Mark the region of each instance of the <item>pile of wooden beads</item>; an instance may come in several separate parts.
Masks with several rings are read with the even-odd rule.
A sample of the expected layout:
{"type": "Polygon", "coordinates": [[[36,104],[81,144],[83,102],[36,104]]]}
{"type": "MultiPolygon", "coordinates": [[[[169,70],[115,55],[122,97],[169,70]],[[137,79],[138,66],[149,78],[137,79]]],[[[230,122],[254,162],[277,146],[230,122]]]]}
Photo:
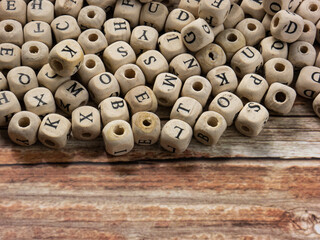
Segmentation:
{"type": "Polygon", "coordinates": [[[181,152],[187,149],[192,137],[206,145],[215,145],[227,127],[233,124],[245,136],[257,136],[269,118],[268,110],[281,114],[289,114],[297,94],[313,100],[314,111],[320,118],[320,55],[315,46],[320,42],[320,0],[181,0],[176,8],[169,12],[166,4],[145,0],[36,0],[29,1],[17,0],[1,0],[0,7],[0,126],[7,126],[10,139],[19,145],[30,146],[38,140],[44,145],[51,148],[61,148],[65,146],[70,135],[79,140],[92,140],[102,134],[106,151],[112,155],[121,155],[129,152],[135,144],[146,145],[155,144],[159,140],[162,147],[171,152],[181,152]],[[159,105],[172,108],[169,121],[161,128],[160,118],[155,114],[159,105]]]}

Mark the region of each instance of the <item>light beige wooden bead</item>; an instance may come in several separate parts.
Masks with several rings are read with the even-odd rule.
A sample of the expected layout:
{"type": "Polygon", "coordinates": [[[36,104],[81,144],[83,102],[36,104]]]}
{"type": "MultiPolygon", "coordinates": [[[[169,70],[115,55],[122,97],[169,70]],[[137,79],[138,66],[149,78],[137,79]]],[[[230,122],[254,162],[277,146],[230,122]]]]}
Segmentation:
{"type": "Polygon", "coordinates": [[[8,19],[18,20],[23,26],[26,22],[27,18],[27,6],[25,1],[23,0],[2,0],[0,3],[0,21],[8,19]]]}
{"type": "Polygon", "coordinates": [[[95,76],[89,81],[88,85],[88,89],[91,97],[93,101],[97,104],[98,104],[105,99],[109,97],[116,96],[120,96],[120,87],[118,82],[114,75],[110,73],[106,72],[99,74],[95,76]]]}
{"type": "Polygon", "coordinates": [[[41,117],[45,116],[47,114],[56,112],[56,108],[55,101],[53,95],[50,91],[49,89],[42,87],[38,87],[30,90],[25,94],[23,99],[27,111],[29,111],[41,117]]]}
{"type": "Polygon", "coordinates": [[[316,0],[303,0],[295,12],[301,16],[301,17],[314,23],[315,24],[317,23],[320,18],[320,2],[316,0]]]}
{"type": "Polygon", "coordinates": [[[49,24],[53,21],[54,17],[54,6],[52,2],[44,0],[33,0],[29,2],[27,6],[27,20],[28,22],[35,21],[41,21],[45,22],[49,24]]]}
{"type": "Polygon", "coordinates": [[[182,28],[189,24],[190,23],[195,20],[195,17],[189,12],[185,10],[180,8],[175,8],[177,9],[173,9],[169,14],[166,21],[165,28],[165,32],[169,32],[174,31],[181,32],[182,28]]]}
{"type": "Polygon", "coordinates": [[[225,28],[233,28],[241,21],[245,18],[245,15],[243,9],[237,4],[235,3],[231,5],[229,13],[223,24],[225,28]]]}
{"type": "Polygon", "coordinates": [[[38,87],[38,82],[37,77],[34,70],[32,68],[25,66],[21,66],[12,69],[8,72],[7,77],[8,83],[10,90],[11,91],[16,95],[19,100],[22,100],[25,93],[31,89],[38,87]]]}
{"type": "Polygon", "coordinates": [[[77,73],[79,77],[80,82],[85,86],[88,86],[89,81],[95,76],[106,71],[104,64],[101,59],[101,58],[94,54],[88,54],[84,56],[83,64],[82,65],[77,73]]]}
{"type": "Polygon", "coordinates": [[[150,145],[154,144],[159,140],[161,129],[161,125],[160,118],[155,114],[151,112],[137,112],[132,116],[132,120],[131,122],[134,139],[135,143],[139,145],[150,145]]]}
{"type": "Polygon", "coordinates": [[[287,58],[288,54],[288,44],[285,42],[279,40],[271,36],[269,36],[261,41],[260,44],[260,51],[262,55],[264,63],[273,58],[287,58]]]}
{"type": "Polygon", "coordinates": [[[3,91],[8,89],[9,87],[8,88],[8,83],[6,78],[0,70],[0,91],[3,91]]]}
{"type": "Polygon", "coordinates": [[[21,49],[16,45],[9,43],[3,43],[1,44],[0,45],[0,70],[8,70],[12,69],[21,65],[21,49]]]}
{"type": "Polygon", "coordinates": [[[226,55],[227,61],[229,62],[233,56],[237,51],[245,46],[246,46],[246,41],[244,36],[239,30],[230,28],[225,30],[218,34],[216,38],[215,39],[215,43],[219,45],[224,51],[226,55]]]}
{"type": "Polygon", "coordinates": [[[248,14],[254,18],[260,21],[261,21],[265,14],[265,11],[262,4],[263,1],[261,0],[243,0],[240,5],[240,6],[243,10],[245,14],[248,14]]]}
{"type": "Polygon", "coordinates": [[[110,13],[108,12],[113,11],[116,1],[117,0],[86,0],[86,1],[88,4],[89,5],[99,6],[100,7],[106,11],[106,13],[110,13]]]}
{"type": "Polygon", "coordinates": [[[86,105],[88,101],[89,97],[88,91],[87,91],[85,87],[78,82],[73,80],[71,80],[64,83],[58,87],[56,91],[54,96],[56,103],[57,106],[65,113],[69,115],[71,115],[72,111],[80,106],[86,105]]]}
{"type": "Polygon", "coordinates": [[[181,97],[189,97],[193,98],[198,101],[201,105],[203,107],[205,106],[210,95],[212,88],[212,87],[209,81],[205,78],[201,76],[192,76],[185,80],[181,93],[181,97]]]}
{"type": "Polygon", "coordinates": [[[105,11],[101,8],[97,6],[90,5],[81,9],[78,16],[77,21],[78,19],[78,25],[79,25],[81,29],[86,30],[84,29],[89,29],[93,28],[97,29],[101,29],[101,28],[104,23],[106,19],[106,15],[105,11]]]}
{"type": "Polygon", "coordinates": [[[212,69],[218,66],[224,65],[226,62],[226,55],[223,50],[219,45],[212,43],[210,43],[195,54],[195,56],[201,67],[202,73],[205,75],[212,69]]]}
{"type": "Polygon", "coordinates": [[[172,59],[169,65],[169,68],[170,72],[174,74],[180,78],[183,82],[189,77],[195,75],[200,75],[201,73],[201,69],[200,65],[194,56],[188,53],[184,53],[179,55],[172,59]]]}
{"type": "Polygon", "coordinates": [[[128,104],[130,108],[131,112],[131,114],[133,114],[137,112],[144,111],[156,112],[158,106],[158,102],[156,97],[152,90],[149,87],[145,86],[137,86],[128,91],[124,98],[128,104]]]}
{"type": "Polygon", "coordinates": [[[314,65],[316,58],[316,51],[312,44],[309,43],[304,41],[297,41],[293,43],[289,46],[289,48],[288,59],[296,69],[300,69],[305,66],[312,65],[310,66],[314,65]]]}
{"type": "Polygon", "coordinates": [[[132,150],[134,146],[134,140],[133,133],[131,127],[129,123],[123,120],[116,120],[109,123],[103,128],[102,133],[103,138],[106,152],[112,155],[117,156],[123,155],[126,154],[132,150]]]}
{"type": "Polygon", "coordinates": [[[50,66],[58,75],[63,76],[65,77],[74,75],[80,68],[84,58],[84,54],[82,49],[78,42],[74,40],[70,39],[66,40],[64,40],[55,45],[51,50],[49,54],[49,58],[48,63],[49,61],[50,66]]]}
{"type": "Polygon", "coordinates": [[[162,54],[167,60],[168,62],[170,61],[176,56],[182,53],[186,53],[187,50],[182,40],[181,35],[180,33],[176,32],[169,32],[164,34],[163,34],[159,37],[158,41],[159,49],[162,54]]]}
{"type": "Polygon", "coordinates": [[[269,86],[267,81],[261,76],[257,74],[251,73],[244,75],[238,86],[236,91],[236,95],[241,99],[243,103],[252,102],[256,102],[260,103],[263,97],[267,91],[269,86]]]}
{"type": "Polygon", "coordinates": [[[22,45],[22,50],[21,48],[22,53],[21,58],[22,65],[32,67],[30,68],[36,69],[34,70],[39,69],[44,65],[48,63],[49,52],[49,48],[44,43],[37,41],[28,41],[22,45]]]}
{"type": "Polygon", "coordinates": [[[219,25],[223,23],[227,17],[231,6],[230,0],[221,0],[217,1],[211,0],[203,0],[201,1],[200,1],[198,13],[199,13],[199,17],[205,19],[208,23],[211,26],[215,26],[219,25]]]}
{"type": "Polygon", "coordinates": [[[0,21],[0,43],[11,43],[21,47],[24,42],[24,38],[23,34],[22,27],[21,23],[15,20],[7,19],[6,20],[0,21]]]}
{"type": "Polygon", "coordinates": [[[255,136],[259,135],[269,118],[269,113],[267,109],[262,105],[258,103],[254,102],[248,102],[242,109],[237,117],[235,121],[235,126],[239,132],[246,136],[254,137],[255,136]]]}
{"type": "Polygon", "coordinates": [[[212,95],[215,96],[222,92],[228,91],[233,93],[236,89],[238,85],[238,80],[236,75],[233,69],[226,65],[222,65],[224,66],[220,66],[216,67],[209,71],[206,77],[210,81],[212,88],[212,95]]]}
{"type": "MultiPolygon", "coordinates": [[[[181,37],[185,45],[190,51],[195,52],[206,46],[208,44],[212,42],[214,38],[214,35],[208,23],[203,19],[200,18],[196,20],[183,27],[181,31],[181,37]]],[[[220,0],[223,1],[229,1],[227,0],[220,0]]]]}
{"type": "Polygon", "coordinates": [[[227,124],[223,116],[220,114],[216,112],[212,111],[206,111],[201,114],[194,127],[194,136],[196,140],[205,145],[211,146],[217,144],[218,141],[226,129],[227,128],[227,124]]]}
{"type": "Polygon", "coordinates": [[[146,80],[144,74],[141,69],[137,65],[133,64],[126,64],[122,66],[115,72],[115,77],[119,83],[122,95],[125,95],[128,91],[137,86],[144,85],[145,85],[146,80]]]}
{"type": "Polygon", "coordinates": [[[296,14],[288,11],[286,10],[281,10],[274,15],[271,22],[270,31],[273,37],[274,37],[280,40],[288,43],[292,43],[294,42],[299,38],[303,31],[304,21],[303,23],[303,18],[296,14]]]}
{"type": "Polygon", "coordinates": [[[185,151],[188,147],[191,141],[193,133],[193,131],[189,124],[179,119],[171,119],[163,126],[160,137],[160,143],[161,147],[170,152],[175,153],[180,153],[185,151]]]}
{"type": "MultiPolygon", "coordinates": [[[[263,0],[262,3],[262,5],[266,13],[271,16],[275,15],[275,14],[281,10],[289,10],[289,4],[294,1],[288,0],[263,0]]],[[[290,10],[293,12],[295,11],[290,10]]]]}
{"type": "Polygon", "coordinates": [[[157,2],[152,1],[152,2],[147,3],[142,6],[140,15],[140,19],[139,21],[140,25],[145,25],[153,27],[160,33],[163,29],[169,12],[167,8],[164,4],[157,2]]]}
{"type": "Polygon", "coordinates": [[[296,83],[295,88],[298,94],[306,98],[312,99],[316,97],[320,92],[320,69],[319,67],[311,66],[306,66],[302,68],[300,72],[296,83]]]}
{"type": "Polygon", "coordinates": [[[298,37],[298,41],[304,41],[308,42],[313,45],[315,40],[317,31],[316,28],[315,23],[314,25],[311,21],[304,19],[304,26],[303,31],[299,38],[298,37]]]}
{"type": "Polygon", "coordinates": [[[155,50],[149,50],[137,57],[136,65],[138,65],[144,73],[147,83],[154,83],[154,81],[157,75],[164,72],[168,72],[169,70],[169,66],[167,61],[165,58],[159,51],[155,50]]]}
{"type": "Polygon", "coordinates": [[[179,1],[178,9],[179,8],[183,9],[187,11],[188,11],[193,14],[193,16],[197,18],[198,17],[199,17],[198,13],[200,1],[194,0],[183,0],[179,1]]]}
{"type": "Polygon", "coordinates": [[[22,146],[30,146],[36,143],[37,139],[38,129],[40,125],[41,121],[41,119],[35,114],[31,112],[26,111],[23,111],[16,113],[11,119],[8,126],[8,134],[10,139],[15,143],[22,146]]]}
{"type": "Polygon", "coordinates": [[[70,79],[70,77],[64,77],[60,76],[54,72],[54,71],[50,66],[49,64],[45,64],[40,70],[37,76],[38,81],[40,86],[42,86],[48,88],[53,94],[59,86],[70,79]]]}
{"type": "Polygon", "coordinates": [[[19,102],[17,98],[13,92],[9,91],[0,91],[0,125],[1,127],[6,126],[8,125],[10,120],[14,114],[21,111],[21,107],[19,102]]]}
{"type": "Polygon", "coordinates": [[[155,50],[157,45],[158,38],[158,34],[157,30],[151,27],[147,26],[138,26],[133,29],[130,40],[130,44],[133,49],[137,55],[147,51],[150,50],[155,50]]]}
{"type": "Polygon", "coordinates": [[[120,67],[125,64],[134,63],[136,62],[136,56],[134,51],[130,45],[126,42],[122,41],[117,41],[106,48],[103,53],[103,60],[107,69],[111,71],[113,73],[120,67]]]}
{"type": "MultiPolygon", "coordinates": [[[[55,37],[56,41],[59,42],[63,40],[70,39],[77,39],[81,33],[81,31],[76,19],[74,17],[67,15],[63,15],[54,19],[51,23],[51,27],[55,37]]],[[[72,0],[67,0],[70,1],[72,0]]]]}
{"type": "Polygon", "coordinates": [[[317,57],[315,63],[316,68],[317,67],[320,67],[320,52],[318,52],[317,57]]]}
{"type": "Polygon", "coordinates": [[[159,105],[168,107],[173,106],[177,99],[178,99],[182,85],[182,81],[176,76],[174,74],[168,73],[160,73],[156,78],[153,87],[153,91],[156,96],[159,103],[159,105]]]}
{"type": "Polygon", "coordinates": [[[265,78],[267,81],[269,85],[270,85],[275,82],[279,82],[284,84],[289,85],[292,83],[294,75],[294,69],[292,63],[286,59],[282,58],[274,58],[269,60],[264,64],[264,68],[265,78]]]}
{"type": "Polygon", "coordinates": [[[243,107],[243,104],[240,98],[234,94],[230,92],[221,92],[213,99],[209,106],[208,110],[210,111],[214,111],[219,113],[224,117],[226,121],[228,126],[232,125],[235,118],[240,111],[243,107]]]}
{"type": "Polygon", "coordinates": [[[130,39],[131,33],[130,25],[128,21],[122,18],[111,18],[104,23],[104,30],[105,36],[109,45],[117,41],[124,41],[128,43],[130,39]]]}
{"type": "Polygon", "coordinates": [[[47,45],[50,50],[52,47],[52,36],[51,27],[48,23],[39,21],[33,21],[31,22],[30,22],[25,25],[23,30],[24,34],[24,38],[25,42],[30,41],[39,41],[47,45]]]}
{"type": "Polygon", "coordinates": [[[262,21],[262,25],[263,25],[266,31],[270,31],[270,27],[272,18],[274,16],[267,14],[266,13],[262,21]]]}
{"type": "Polygon", "coordinates": [[[120,0],[118,2],[117,0],[114,10],[114,12],[113,16],[119,18],[123,18],[127,20],[132,28],[136,27],[138,25],[139,21],[140,14],[142,6],[139,0],[120,0]]]}
{"type": "Polygon", "coordinates": [[[211,27],[212,33],[213,31],[214,36],[216,36],[221,32],[225,30],[224,24],[221,24],[214,27],[211,27]]]}
{"type": "Polygon", "coordinates": [[[100,115],[99,111],[95,108],[91,106],[81,106],[83,107],[76,108],[72,113],[72,134],[76,139],[83,140],[92,140],[96,138],[100,135],[101,129],[101,124],[100,115]]]}
{"type": "Polygon", "coordinates": [[[253,46],[257,44],[263,39],[264,39],[266,35],[264,26],[263,26],[261,22],[253,18],[246,18],[237,24],[236,29],[240,31],[244,36],[246,40],[246,44],[249,46],[253,46]]]}
{"type": "Polygon", "coordinates": [[[275,112],[282,114],[286,114],[290,112],[294,103],[296,97],[296,93],[294,89],[286,85],[279,83],[275,83],[271,84],[267,93],[265,97],[264,104],[266,108],[275,112]]]}
{"type": "Polygon", "coordinates": [[[313,109],[314,111],[319,118],[320,118],[320,94],[318,94],[313,101],[313,105],[312,103],[313,109]]]}
{"type": "Polygon", "coordinates": [[[69,15],[75,18],[77,18],[78,15],[83,5],[83,0],[55,0],[55,14],[56,16],[65,15],[69,15]]]}
{"type": "Polygon", "coordinates": [[[104,35],[100,30],[96,29],[89,29],[84,31],[80,34],[78,38],[78,42],[81,46],[85,54],[96,54],[100,55],[102,51],[104,51],[108,44],[107,40],[104,35]]]}
{"type": "Polygon", "coordinates": [[[242,77],[248,73],[253,73],[258,71],[263,65],[263,60],[262,56],[259,51],[255,48],[251,46],[246,46],[241,49],[237,51],[234,55],[231,60],[231,66],[234,70],[236,74],[238,77],[242,77]]]}
{"type": "Polygon", "coordinates": [[[58,114],[52,113],[44,117],[40,125],[38,133],[38,138],[41,143],[47,147],[57,149],[65,147],[68,138],[71,130],[71,125],[70,121],[66,118],[58,114]]]}
{"type": "Polygon", "coordinates": [[[100,111],[101,118],[103,125],[104,126],[113,121],[118,120],[123,120],[129,122],[129,117],[130,119],[128,107],[126,102],[123,98],[117,97],[109,97],[104,100],[99,104],[98,108],[100,111]]]}

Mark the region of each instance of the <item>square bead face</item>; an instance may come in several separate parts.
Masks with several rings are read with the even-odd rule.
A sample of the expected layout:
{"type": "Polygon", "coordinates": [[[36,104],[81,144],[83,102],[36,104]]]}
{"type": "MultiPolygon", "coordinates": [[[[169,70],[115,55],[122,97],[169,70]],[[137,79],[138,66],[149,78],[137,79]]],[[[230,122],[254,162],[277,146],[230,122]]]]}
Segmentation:
{"type": "Polygon", "coordinates": [[[21,111],[21,107],[19,102],[16,96],[12,92],[8,91],[1,91],[0,94],[0,126],[7,126],[10,120],[15,113],[21,111]]]}

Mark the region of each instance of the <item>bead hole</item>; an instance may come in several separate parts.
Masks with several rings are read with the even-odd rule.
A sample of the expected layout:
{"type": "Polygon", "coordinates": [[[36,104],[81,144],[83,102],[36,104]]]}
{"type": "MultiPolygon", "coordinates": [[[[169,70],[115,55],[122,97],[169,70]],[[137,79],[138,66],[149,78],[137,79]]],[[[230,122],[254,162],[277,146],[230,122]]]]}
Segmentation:
{"type": "Polygon", "coordinates": [[[306,46],[301,46],[300,48],[300,52],[304,54],[308,52],[308,47],[306,46]]]}
{"type": "Polygon", "coordinates": [[[29,52],[33,54],[35,54],[39,52],[39,48],[36,46],[32,46],[29,48],[29,52]]]}
{"type": "Polygon", "coordinates": [[[210,59],[214,61],[215,59],[215,57],[213,53],[211,51],[208,55],[210,59]]]}
{"type": "Polygon", "coordinates": [[[63,70],[63,66],[62,63],[56,60],[55,59],[52,63],[52,68],[57,71],[59,71],[63,70]]]}
{"type": "Polygon", "coordinates": [[[96,62],[94,60],[90,59],[86,61],[86,67],[91,69],[95,67],[96,66],[96,62]]]}
{"type": "Polygon", "coordinates": [[[309,10],[313,12],[318,10],[318,6],[315,4],[310,4],[309,9],[309,10]]]}
{"type": "Polygon", "coordinates": [[[142,120],[144,121],[142,122],[144,126],[148,126],[147,127],[151,125],[152,121],[148,119],[144,119],[146,120],[142,120]]]}
{"type": "Polygon", "coordinates": [[[114,129],[114,133],[119,136],[123,135],[124,133],[125,132],[123,127],[118,125],[118,127],[117,125],[114,129]]]}
{"type": "Polygon", "coordinates": [[[88,37],[89,41],[94,42],[98,40],[98,35],[96,34],[90,34],[88,37]]]}
{"type": "Polygon", "coordinates": [[[95,15],[96,15],[94,11],[89,11],[87,14],[88,18],[92,18],[91,19],[95,17],[95,15]]]}
{"type": "Polygon", "coordinates": [[[167,100],[163,98],[159,98],[158,101],[163,104],[167,104],[169,102],[167,100]]]}
{"type": "Polygon", "coordinates": [[[235,42],[237,39],[237,35],[236,35],[233,33],[232,33],[227,36],[227,40],[231,42],[235,42]]]}
{"type": "Polygon", "coordinates": [[[308,24],[305,24],[303,30],[303,32],[309,32],[310,30],[310,28],[308,24]]]}
{"type": "Polygon", "coordinates": [[[276,18],[273,23],[273,26],[276,27],[278,26],[279,22],[279,18],[276,18]]]}
{"type": "Polygon", "coordinates": [[[52,141],[48,139],[47,139],[44,141],[46,145],[53,147],[55,146],[55,143],[52,141]]]}
{"type": "Polygon", "coordinates": [[[135,72],[133,69],[126,69],[124,74],[126,78],[132,79],[135,78],[136,73],[135,72]]]}
{"type": "Polygon", "coordinates": [[[91,137],[91,133],[82,133],[82,137],[86,138],[90,138],[91,137]]]}
{"type": "Polygon", "coordinates": [[[241,129],[246,132],[249,132],[251,130],[246,126],[241,126],[241,129]]]}
{"type": "Polygon", "coordinates": [[[286,94],[282,92],[277,92],[279,93],[276,93],[275,97],[276,101],[281,103],[286,101],[286,94]]]}
{"type": "Polygon", "coordinates": [[[212,127],[216,127],[217,126],[219,122],[217,118],[215,117],[211,117],[207,120],[207,124],[212,127]]]}
{"type": "Polygon", "coordinates": [[[281,72],[285,70],[285,65],[284,65],[281,63],[276,63],[274,67],[276,71],[281,72]]]}
{"type": "Polygon", "coordinates": [[[4,28],[6,32],[10,32],[13,31],[13,26],[11,25],[6,25],[5,28],[4,28]]]}
{"type": "Polygon", "coordinates": [[[30,125],[30,119],[28,117],[24,117],[22,118],[18,121],[18,125],[23,128],[24,128],[30,125]]]}
{"type": "Polygon", "coordinates": [[[247,26],[247,28],[251,31],[257,30],[256,29],[256,25],[252,23],[249,23],[247,26]]]}
{"type": "Polygon", "coordinates": [[[203,88],[203,84],[200,82],[194,82],[192,86],[192,88],[196,91],[201,91],[203,88]]]}

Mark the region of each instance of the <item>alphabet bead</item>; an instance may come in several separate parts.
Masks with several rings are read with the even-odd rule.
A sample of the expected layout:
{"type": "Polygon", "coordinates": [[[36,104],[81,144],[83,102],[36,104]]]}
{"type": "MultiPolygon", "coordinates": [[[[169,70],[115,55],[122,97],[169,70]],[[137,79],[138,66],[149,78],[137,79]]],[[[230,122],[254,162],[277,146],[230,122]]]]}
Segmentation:
{"type": "Polygon", "coordinates": [[[282,58],[274,58],[267,61],[264,66],[265,78],[270,86],[273,82],[279,82],[284,84],[289,85],[292,83],[294,75],[294,70],[293,66],[289,60],[282,58]]]}
{"type": "Polygon", "coordinates": [[[81,47],[77,41],[70,39],[66,40],[64,40],[56,44],[52,49],[49,54],[49,58],[48,61],[50,65],[51,68],[58,74],[65,77],[74,75],[79,69],[81,66],[84,56],[84,54],[81,47]]]}
{"type": "Polygon", "coordinates": [[[313,101],[313,109],[317,116],[320,118],[320,94],[318,94],[313,101]]]}
{"type": "Polygon", "coordinates": [[[81,106],[86,105],[88,101],[89,96],[88,92],[83,85],[82,86],[79,82],[72,80],[71,80],[64,83],[58,87],[56,91],[54,96],[56,103],[57,106],[64,112],[69,115],[71,115],[72,111],[78,107],[81,106]]]}
{"type": "Polygon", "coordinates": [[[137,0],[118,0],[120,1],[116,1],[116,4],[114,10],[114,17],[127,19],[126,20],[130,23],[131,28],[133,28],[137,26],[139,22],[140,12],[142,7],[141,3],[137,0]]]}
{"type": "Polygon", "coordinates": [[[1,127],[6,126],[8,125],[10,120],[14,114],[21,111],[21,107],[19,102],[17,98],[13,92],[9,91],[1,91],[0,94],[0,125],[1,127]]]}
{"type": "MultiPolygon", "coordinates": [[[[81,33],[81,31],[76,19],[74,17],[67,15],[63,15],[54,19],[51,23],[51,27],[55,37],[56,41],[59,42],[63,40],[70,39],[77,39],[81,33]]],[[[70,1],[72,0],[67,0],[70,1]]]]}
{"type": "Polygon", "coordinates": [[[78,19],[78,24],[82,30],[93,28],[100,29],[104,23],[106,19],[106,15],[105,11],[101,8],[97,6],[90,5],[81,9],[78,16],[77,21],[78,19]]]}
{"type": "Polygon", "coordinates": [[[113,11],[116,1],[117,0],[102,0],[104,1],[98,0],[86,0],[86,2],[90,5],[92,5],[100,7],[106,11],[106,13],[110,13],[109,12],[113,11]]]}
{"type": "Polygon", "coordinates": [[[0,72],[0,91],[3,91],[8,89],[8,83],[6,77],[2,74],[4,73],[0,72]]]}
{"type": "Polygon", "coordinates": [[[237,24],[236,29],[240,31],[244,36],[246,40],[246,44],[249,46],[253,46],[257,44],[263,39],[264,39],[266,35],[265,33],[265,29],[261,22],[253,18],[246,18],[237,24]]]}
{"type": "Polygon", "coordinates": [[[271,21],[273,16],[268,14],[265,14],[265,15],[262,21],[262,25],[263,25],[266,31],[270,31],[270,27],[271,21]]]}
{"type": "Polygon", "coordinates": [[[100,30],[96,29],[89,29],[84,31],[80,34],[78,38],[78,42],[81,46],[85,54],[96,54],[100,55],[101,52],[104,51],[108,44],[107,40],[104,35],[100,30]]]}
{"type": "Polygon", "coordinates": [[[304,19],[304,24],[303,31],[298,40],[299,41],[305,41],[313,45],[316,37],[316,31],[317,33],[316,27],[311,21],[304,19]]]}
{"type": "Polygon", "coordinates": [[[98,108],[100,111],[102,121],[103,125],[104,126],[113,121],[118,120],[123,120],[129,122],[129,112],[126,101],[122,98],[118,97],[109,97],[104,100],[99,104],[98,108]]]}
{"type": "Polygon", "coordinates": [[[229,13],[226,19],[223,24],[225,28],[233,28],[241,21],[245,18],[245,15],[243,9],[237,4],[235,3],[231,5],[229,13]]]}
{"type": "Polygon", "coordinates": [[[198,13],[199,13],[199,17],[205,19],[210,25],[211,26],[215,26],[219,25],[223,23],[227,17],[231,6],[230,0],[221,0],[217,1],[209,0],[203,0],[201,1],[200,1],[198,13]]]}
{"type": "Polygon", "coordinates": [[[301,69],[296,83],[295,88],[298,94],[306,98],[312,99],[316,97],[320,92],[320,69],[319,67],[311,66],[306,66],[301,69]]]}
{"type": "Polygon", "coordinates": [[[43,0],[33,0],[29,2],[27,6],[27,18],[28,22],[35,21],[41,21],[45,22],[49,24],[53,21],[54,17],[54,6],[52,2],[43,0]]]}
{"type": "Polygon", "coordinates": [[[181,34],[177,32],[170,32],[163,34],[159,37],[158,41],[159,49],[162,54],[167,60],[168,62],[170,61],[176,56],[182,53],[185,53],[187,50],[181,38],[181,34]]]}
{"type": "Polygon", "coordinates": [[[141,10],[140,17],[140,25],[145,25],[153,27],[160,33],[163,29],[169,12],[167,8],[164,4],[157,2],[153,2],[153,1],[143,5],[141,10]]]}
{"type": "Polygon", "coordinates": [[[69,15],[75,18],[77,18],[78,15],[83,5],[83,0],[55,0],[55,14],[56,16],[65,15],[69,15]]]}
{"type": "Polygon", "coordinates": [[[123,155],[129,152],[133,149],[134,145],[134,139],[131,127],[129,123],[123,120],[116,120],[109,123],[103,128],[102,133],[103,138],[106,152],[112,155],[117,156],[123,155]]]}
{"type": "Polygon", "coordinates": [[[23,44],[21,49],[22,53],[21,57],[22,65],[32,67],[30,68],[36,69],[40,69],[43,65],[48,63],[49,52],[49,48],[44,43],[36,41],[30,41],[23,44]]]}
{"type": "Polygon", "coordinates": [[[293,43],[292,43],[289,48],[288,59],[296,69],[300,69],[305,66],[312,65],[314,65],[314,63],[316,59],[316,51],[312,44],[309,43],[304,41],[297,41],[293,43]]]}
{"type": "Polygon", "coordinates": [[[181,32],[182,28],[189,24],[190,23],[195,20],[195,17],[189,12],[183,9],[177,8],[175,9],[173,9],[169,14],[166,21],[165,28],[165,32],[169,32],[174,31],[181,32]]]}
{"type": "Polygon", "coordinates": [[[151,112],[136,112],[132,117],[132,129],[135,143],[139,145],[150,145],[155,144],[158,140],[160,136],[161,128],[161,123],[159,117],[155,114],[151,112]]]}
{"type": "Polygon", "coordinates": [[[17,46],[13,44],[9,43],[3,43],[1,44],[0,45],[0,70],[5,70],[5,69],[9,70],[16,67],[20,66],[21,62],[21,49],[17,46]]]}
{"type": "Polygon", "coordinates": [[[196,59],[195,57],[188,53],[183,53],[173,58],[169,65],[169,71],[179,77],[183,82],[189,77],[195,75],[200,75],[201,73],[201,69],[200,65],[196,59]]]}
{"type": "Polygon", "coordinates": [[[288,54],[288,44],[285,42],[279,40],[271,36],[269,36],[261,41],[260,44],[260,51],[262,55],[264,63],[273,58],[287,58],[288,54]]]}
{"type": "Polygon", "coordinates": [[[83,63],[77,73],[79,77],[79,79],[84,86],[87,86],[90,80],[95,76],[106,71],[105,67],[101,59],[101,58],[96,55],[92,54],[86,54],[88,55],[84,55],[84,58],[83,63]]]}
{"type": "Polygon", "coordinates": [[[129,42],[131,34],[131,31],[130,26],[128,21],[122,18],[111,18],[104,23],[104,30],[105,36],[109,45],[117,41],[122,41],[129,42]]]}
{"type": "Polygon", "coordinates": [[[157,31],[153,28],[148,26],[138,26],[133,29],[130,40],[130,44],[136,54],[140,54],[147,51],[148,50],[155,50],[157,45],[158,35],[159,35],[157,31]]]}
{"type": "Polygon", "coordinates": [[[246,136],[250,136],[251,137],[259,135],[269,118],[269,113],[267,109],[262,105],[258,103],[254,102],[248,102],[242,109],[239,114],[236,120],[235,121],[235,126],[239,132],[246,136]]]}
{"type": "Polygon", "coordinates": [[[262,4],[263,1],[249,0],[243,0],[240,5],[240,6],[243,10],[245,14],[248,14],[254,18],[260,21],[261,21],[265,14],[265,11],[262,4]]]}
{"type": "Polygon", "coordinates": [[[227,127],[233,124],[233,122],[237,115],[243,107],[243,104],[239,97],[238,97],[234,94],[230,92],[221,92],[213,99],[209,106],[208,110],[210,111],[214,111],[220,113],[225,119],[227,123],[227,127]]]}
{"type": "Polygon", "coordinates": [[[197,18],[198,17],[199,17],[198,13],[200,1],[194,0],[183,0],[179,1],[178,9],[179,8],[183,9],[187,11],[188,11],[193,14],[193,16],[197,18]]]}
{"type": "Polygon", "coordinates": [[[40,125],[38,133],[38,138],[41,143],[47,147],[56,149],[63,148],[67,144],[67,140],[69,136],[71,128],[71,124],[69,120],[66,118],[58,114],[52,113],[47,115],[43,118],[43,119],[40,125]]]}
{"type": "Polygon", "coordinates": [[[212,111],[206,111],[201,114],[194,127],[194,136],[196,140],[205,145],[211,146],[217,144],[218,141],[226,129],[227,125],[226,121],[222,115],[216,112],[212,111]]]}
{"type": "Polygon", "coordinates": [[[0,43],[11,43],[21,47],[24,41],[23,30],[22,32],[22,27],[21,23],[15,20],[7,19],[0,22],[0,43]]]}
{"type": "Polygon", "coordinates": [[[35,114],[31,112],[26,111],[23,111],[16,113],[11,119],[8,126],[8,134],[10,139],[15,143],[22,146],[30,146],[36,143],[37,139],[38,128],[39,128],[41,121],[39,117],[35,114]]]}
{"type": "Polygon", "coordinates": [[[171,119],[163,126],[160,137],[160,143],[161,147],[170,152],[175,153],[180,153],[185,151],[188,147],[191,141],[193,133],[192,129],[189,124],[179,119],[171,119]]]}
{"type": "Polygon", "coordinates": [[[320,18],[320,5],[319,1],[315,0],[304,0],[306,1],[302,1],[298,8],[297,7],[296,13],[301,16],[301,17],[314,23],[315,24],[317,23],[320,18]]]}
{"type": "MultiPolygon", "coordinates": [[[[292,1],[288,0],[264,0],[263,2],[262,0],[262,5],[266,13],[271,16],[275,15],[278,11],[283,10],[289,10],[289,3],[292,1]]],[[[293,12],[295,11],[290,10],[293,12]]]]}
{"type": "Polygon", "coordinates": [[[76,139],[83,140],[92,140],[96,138],[100,135],[101,129],[101,124],[100,115],[99,111],[95,108],[90,106],[83,106],[76,108],[72,113],[72,134],[76,139]]]}
{"type": "Polygon", "coordinates": [[[17,21],[21,23],[23,26],[26,22],[26,12],[27,6],[25,1],[23,0],[4,0],[0,2],[0,21],[8,19],[12,19],[17,21]]]}
{"type": "Polygon", "coordinates": [[[25,42],[32,41],[38,41],[43,43],[47,45],[50,50],[52,47],[52,34],[50,25],[48,23],[39,21],[31,21],[33,22],[29,22],[24,26],[24,30],[23,28],[25,42]]]}

